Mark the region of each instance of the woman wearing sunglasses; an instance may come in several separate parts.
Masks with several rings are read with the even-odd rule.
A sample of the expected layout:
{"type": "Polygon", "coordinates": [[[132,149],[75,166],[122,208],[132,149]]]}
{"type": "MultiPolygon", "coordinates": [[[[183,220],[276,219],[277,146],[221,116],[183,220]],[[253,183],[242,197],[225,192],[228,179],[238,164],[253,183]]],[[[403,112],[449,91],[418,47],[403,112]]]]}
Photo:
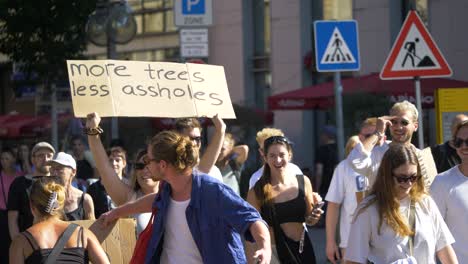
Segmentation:
{"type": "Polygon", "coordinates": [[[458,263],[457,259],[451,245],[455,241],[440,214],[436,204],[426,192],[417,157],[411,145],[391,145],[384,155],[377,173],[377,178],[370,195],[363,200],[356,210],[349,237],[347,250],[345,256],[346,263],[367,263],[368,258],[371,262],[378,264],[382,263],[435,264],[436,255],[442,264],[458,263]]]}
{"type": "Polygon", "coordinates": [[[255,207],[260,212],[263,219],[268,223],[272,242],[273,252],[281,263],[316,263],[313,247],[309,238],[305,224],[309,225],[313,225],[317,223],[323,211],[319,208],[314,210],[313,206],[319,202],[317,197],[313,196],[312,186],[308,178],[303,175],[294,175],[291,171],[286,169],[288,164],[292,157],[292,150],[291,145],[288,139],[282,136],[273,136],[268,138],[264,141],[265,167],[262,176],[248,193],[247,201],[255,207]]]}
{"type": "Polygon", "coordinates": [[[468,230],[466,226],[466,221],[468,218],[468,120],[461,123],[456,127],[453,140],[453,144],[461,161],[460,164],[438,175],[435,179],[431,187],[431,194],[439,208],[439,209],[451,232],[454,234],[455,242],[453,246],[460,263],[468,263],[468,253],[467,249],[468,243],[468,230]]]}
{"type": "MultiPolygon", "coordinates": [[[[93,133],[99,126],[101,120],[97,113],[92,113],[87,116],[86,128],[88,129],[88,139],[91,151],[96,162],[96,166],[101,177],[101,181],[112,200],[117,206],[119,206],[130,201],[133,201],[148,194],[158,192],[159,188],[159,182],[154,180],[145,165],[146,151],[141,151],[137,154],[134,168],[131,174],[130,185],[122,181],[108,161],[108,157],[102,143],[99,134],[101,133],[93,133]]],[[[137,221],[137,235],[146,227],[151,216],[151,213],[144,213],[140,214],[134,215],[137,221]]]]}

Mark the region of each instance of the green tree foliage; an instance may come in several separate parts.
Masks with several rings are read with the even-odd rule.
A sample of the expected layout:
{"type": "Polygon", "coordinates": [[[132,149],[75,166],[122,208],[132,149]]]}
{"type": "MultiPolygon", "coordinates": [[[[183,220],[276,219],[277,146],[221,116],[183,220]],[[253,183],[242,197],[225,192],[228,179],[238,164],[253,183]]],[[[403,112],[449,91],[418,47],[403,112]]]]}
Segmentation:
{"type": "Polygon", "coordinates": [[[33,72],[47,87],[47,82],[62,79],[66,76],[66,59],[80,58],[82,53],[86,48],[86,41],[85,26],[89,15],[94,9],[96,5],[96,0],[0,0],[0,53],[7,55],[12,62],[19,63],[21,70],[29,76],[33,72]]]}

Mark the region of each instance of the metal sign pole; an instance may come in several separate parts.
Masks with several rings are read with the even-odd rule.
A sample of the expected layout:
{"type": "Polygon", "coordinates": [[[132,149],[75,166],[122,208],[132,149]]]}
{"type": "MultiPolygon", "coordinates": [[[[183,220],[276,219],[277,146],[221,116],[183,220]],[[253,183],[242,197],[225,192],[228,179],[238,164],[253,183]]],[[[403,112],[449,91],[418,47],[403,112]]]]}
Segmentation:
{"type": "Polygon", "coordinates": [[[337,140],[338,158],[340,161],[344,159],[344,134],[343,115],[342,108],[343,110],[342,101],[342,94],[341,75],[339,71],[335,72],[334,73],[334,81],[335,103],[336,120],[337,136],[337,140]]]}
{"type": "Polygon", "coordinates": [[[420,149],[424,149],[424,144],[423,125],[423,114],[421,100],[421,94],[420,79],[419,75],[414,78],[415,85],[415,89],[416,105],[419,115],[418,116],[418,145],[420,149]]]}

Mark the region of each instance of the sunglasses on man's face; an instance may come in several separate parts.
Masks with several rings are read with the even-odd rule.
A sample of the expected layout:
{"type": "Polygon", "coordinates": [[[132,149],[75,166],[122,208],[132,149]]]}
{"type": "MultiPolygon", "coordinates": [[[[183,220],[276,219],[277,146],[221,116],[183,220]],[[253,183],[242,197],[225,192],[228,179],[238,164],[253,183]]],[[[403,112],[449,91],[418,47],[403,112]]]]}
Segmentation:
{"type": "Polygon", "coordinates": [[[458,138],[457,137],[454,141],[454,146],[457,148],[463,147],[462,146],[464,142],[465,146],[468,146],[468,138],[463,140],[464,139],[458,138]]]}
{"type": "Polygon", "coordinates": [[[421,177],[416,175],[410,176],[401,176],[393,175],[397,182],[400,183],[405,183],[409,182],[413,183],[417,181],[417,180],[421,177]]]}
{"type": "Polygon", "coordinates": [[[396,125],[400,124],[400,125],[405,127],[409,125],[410,122],[408,120],[402,119],[400,120],[394,119],[391,120],[392,125],[396,125]]]}

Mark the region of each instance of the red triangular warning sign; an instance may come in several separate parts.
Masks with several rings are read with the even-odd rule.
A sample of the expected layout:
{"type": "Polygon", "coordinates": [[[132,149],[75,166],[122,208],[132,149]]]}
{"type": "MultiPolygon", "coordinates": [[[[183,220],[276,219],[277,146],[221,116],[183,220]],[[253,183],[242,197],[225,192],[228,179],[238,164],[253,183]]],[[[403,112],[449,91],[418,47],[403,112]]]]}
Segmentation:
{"type": "Polygon", "coordinates": [[[435,77],[452,76],[452,71],[442,54],[418,15],[416,11],[410,11],[403,25],[380,74],[380,79],[406,79],[418,76],[423,78],[426,77],[435,77]]]}

